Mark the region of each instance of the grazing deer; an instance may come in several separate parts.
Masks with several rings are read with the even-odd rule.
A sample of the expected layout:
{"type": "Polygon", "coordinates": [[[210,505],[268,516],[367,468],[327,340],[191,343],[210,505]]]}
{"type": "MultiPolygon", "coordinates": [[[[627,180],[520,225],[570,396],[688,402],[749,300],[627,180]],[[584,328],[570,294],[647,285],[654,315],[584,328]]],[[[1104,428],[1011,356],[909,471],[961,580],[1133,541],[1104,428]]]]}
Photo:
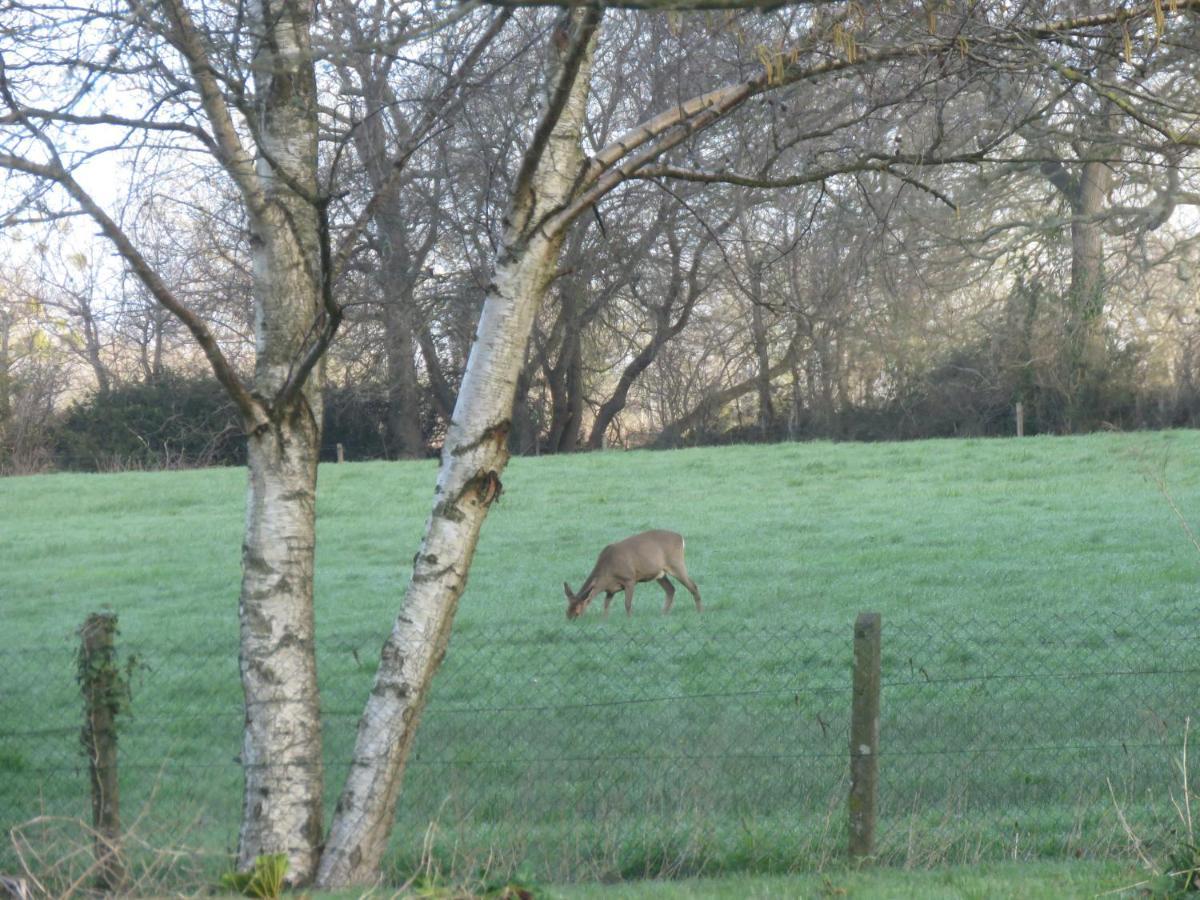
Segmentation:
{"type": "Polygon", "coordinates": [[[607,546],[602,550],[592,571],[576,595],[565,581],[564,588],[568,600],[567,619],[573,619],[582,615],[593,598],[601,592],[605,592],[604,615],[607,615],[612,598],[618,590],[624,590],[626,615],[631,615],[635,583],[657,580],[666,593],[663,614],[669,613],[676,589],[666,575],[672,575],[692,593],[698,613],[702,608],[700,592],[689,576],[684,561],[684,538],[675,532],[652,529],[607,546]]]}

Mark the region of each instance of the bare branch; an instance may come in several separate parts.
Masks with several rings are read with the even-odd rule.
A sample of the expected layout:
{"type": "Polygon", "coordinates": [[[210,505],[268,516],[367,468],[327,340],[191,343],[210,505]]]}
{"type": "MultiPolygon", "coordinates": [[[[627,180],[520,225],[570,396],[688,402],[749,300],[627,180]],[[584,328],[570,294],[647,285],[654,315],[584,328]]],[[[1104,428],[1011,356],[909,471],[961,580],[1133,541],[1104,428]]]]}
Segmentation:
{"type": "Polygon", "coordinates": [[[0,153],[0,168],[21,172],[59,184],[98,225],[139,279],[159,304],[168,310],[186,326],[202,349],[217,378],[233,400],[242,416],[244,427],[250,433],[268,425],[267,412],[245,387],[220,348],[211,332],[202,320],[177,298],[124,232],[64,168],[56,163],[42,164],[15,155],[0,153]]]}
{"type": "MultiPolygon", "coordinates": [[[[165,0],[164,5],[174,25],[170,39],[186,60],[200,95],[201,102],[209,119],[218,150],[216,157],[230,174],[243,196],[250,214],[260,219],[266,210],[266,198],[251,157],[243,147],[205,46],[190,13],[180,0],[165,0]]],[[[140,19],[151,23],[152,17],[138,0],[129,0],[131,8],[140,19]]]]}

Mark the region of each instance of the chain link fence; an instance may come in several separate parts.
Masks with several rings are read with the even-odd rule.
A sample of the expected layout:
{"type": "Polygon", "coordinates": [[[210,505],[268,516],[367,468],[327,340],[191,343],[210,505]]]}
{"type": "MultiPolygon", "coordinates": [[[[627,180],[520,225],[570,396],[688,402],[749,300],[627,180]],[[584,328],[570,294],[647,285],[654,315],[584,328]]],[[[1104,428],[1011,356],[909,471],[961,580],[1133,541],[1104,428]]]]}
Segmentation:
{"type": "MultiPolygon", "coordinates": [[[[467,622],[456,631],[419,731],[404,788],[389,866],[400,879],[422,865],[557,880],[808,869],[845,855],[853,615],[837,625],[791,622],[772,628],[731,628],[728,619],[680,614],[495,628],[467,622]]],[[[1032,613],[1018,618],[884,615],[878,854],[884,862],[920,865],[996,859],[1129,854],[1133,843],[1120,818],[1144,840],[1166,839],[1180,825],[1170,798],[1179,796],[1186,723],[1200,712],[1200,667],[1194,654],[1200,623],[1194,604],[1167,610],[1094,612],[1068,618],[1032,613]]],[[[182,877],[209,877],[230,865],[240,812],[242,710],[236,646],[230,641],[165,633],[158,639],[117,639],[121,653],[134,660],[132,709],[119,737],[122,819],[143,849],[173,848],[159,865],[182,877]]],[[[9,837],[0,851],[0,871],[15,871],[62,822],[90,819],[87,764],[80,750],[81,704],[72,643],[65,638],[36,648],[0,651],[0,823],[9,837]]],[[[341,784],[382,635],[324,636],[318,648],[329,808],[341,784]]]]}

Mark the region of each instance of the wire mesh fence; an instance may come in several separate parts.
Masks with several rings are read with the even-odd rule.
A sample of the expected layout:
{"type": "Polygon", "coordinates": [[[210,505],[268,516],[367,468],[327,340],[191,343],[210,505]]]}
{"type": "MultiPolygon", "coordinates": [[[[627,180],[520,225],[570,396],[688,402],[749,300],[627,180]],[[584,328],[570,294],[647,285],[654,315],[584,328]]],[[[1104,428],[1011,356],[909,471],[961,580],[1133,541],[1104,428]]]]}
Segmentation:
{"type": "MultiPolygon", "coordinates": [[[[563,879],[807,868],[841,856],[845,847],[853,622],[730,630],[728,620],[679,616],[488,628],[468,623],[455,634],[420,728],[403,792],[389,864],[397,875],[424,863],[563,879]]],[[[1179,824],[1170,800],[1183,784],[1178,768],[1188,719],[1200,713],[1200,667],[1193,652],[1200,626],[1194,605],[1169,610],[1105,612],[1069,617],[884,618],[878,856],[911,864],[1130,852],[1131,844],[1117,810],[1145,841],[1162,837],[1179,824]]],[[[119,746],[123,818],[127,826],[227,868],[234,847],[241,802],[240,739],[243,719],[236,646],[199,636],[119,641],[121,652],[134,658],[132,714],[121,727],[119,746]]],[[[0,823],[6,830],[37,816],[90,817],[87,764],[80,750],[81,704],[72,643],[65,639],[41,647],[0,652],[0,823]]],[[[323,638],[318,648],[329,808],[343,779],[358,717],[373,677],[381,636],[340,635],[323,638]]],[[[12,843],[0,850],[0,872],[18,867],[12,843]]]]}

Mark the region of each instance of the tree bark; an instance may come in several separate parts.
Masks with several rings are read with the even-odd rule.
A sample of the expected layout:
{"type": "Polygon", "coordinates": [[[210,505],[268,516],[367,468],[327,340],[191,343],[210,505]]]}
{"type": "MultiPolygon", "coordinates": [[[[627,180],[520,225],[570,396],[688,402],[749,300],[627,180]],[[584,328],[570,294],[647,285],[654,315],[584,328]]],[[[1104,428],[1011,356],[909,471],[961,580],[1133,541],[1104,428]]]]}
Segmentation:
{"type": "MultiPolygon", "coordinates": [[[[425,454],[420,415],[420,391],[414,354],[414,333],[411,321],[413,310],[411,294],[406,298],[400,297],[394,285],[385,287],[385,302],[383,314],[388,380],[388,395],[387,422],[389,455],[395,458],[420,458],[425,454]]],[[[385,264],[383,271],[389,270],[385,264]]]]}
{"type": "Polygon", "coordinates": [[[453,616],[462,593],[483,521],[501,489],[500,477],[508,458],[507,442],[513,400],[535,317],[552,277],[567,222],[547,231],[546,220],[570,198],[583,162],[580,143],[599,11],[579,10],[567,14],[559,25],[564,47],[547,106],[518,176],[502,242],[443,452],[434,503],[401,611],[383,649],[380,666],[360,723],[350,768],[321,861],[318,882],[324,888],[374,882],[390,834],[404,769],[432,678],[446,650],[453,616]]]}
{"type": "MultiPolygon", "coordinates": [[[[289,883],[300,884],[311,880],[318,858],[323,822],[321,741],[314,646],[313,575],[316,477],[322,415],[322,363],[318,363],[301,389],[285,402],[272,404],[269,423],[251,431],[248,450],[249,479],[239,613],[241,637],[240,660],[246,715],[243,743],[244,797],[237,866],[247,871],[262,854],[286,853],[289,883]]],[[[313,199],[317,194],[317,97],[309,30],[311,6],[291,0],[271,10],[252,2],[249,13],[267,36],[253,61],[261,153],[255,165],[266,203],[251,219],[252,274],[256,314],[256,396],[276,399],[288,382],[322,308],[320,223],[313,199]]]]}
{"type": "Polygon", "coordinates": [[[1071,234],[1072,240],[1072,264],[1067,329],[1074,374],[1083,382],[1095,374],[1096,367],[1103,365],[1104,355],[1103,336],[1101,325],[1104,306],[1104,234],[1101,220],[1112,183],[1112,171],[1106,163],[1090,162],[1084,164],[1071,200],[1072,212],[1071,234]]]}
{"type": "Polygon", "coordinates": [[[411,226],[402,212],[400,185],[390,178],[392,164],[388,152],[388,139],[383,126],[384,113],[392,99],[384,86],[364,72],[363,77],[370,113],[361,127],[355,130],[355,141],[360,155],[364,160],[373,189],[381,199],[372,217],[378,233],[380,265],[377,279],[381,297],[387,377],[387,426],[389,454],[395,458],[419,458],[425,455],[420,412],[420,392],[415,356],[416,309],[414,297],[416,273],[434,243],[437,228],[431,223],[424,247],[410,249],[407,230],[411,226]]]}
{"type": "Polygon", "coordinates": [[[766,329],[762,313],[760,272],[756,269],[751,272],[755,297],[752,303],[752,337],[757,367],[755,387],[758,399],[758,424],[761,436],[764,440],[768,439],[774,425],[775,417],[772,397],[769,355],[766,329]]]}
{"type": "Polygon", "coordinates": [[[583,413],[582,326],[579,299],[574,285],[564,287],[562,294],[563,337],[559,357],[554,366],[550,366],[548,360],[543,360],[543,370],[551,391],[552,400],[550,429],[546,452],[555,453],[572,452],[578,448],[583,413]]]}
{"type": "Polygon", "coordinates": [[[616,417],[625,407],[630,389],[637,379],[653,362],[664,344],[681,331],[688,321],[694,302],[693,296],[686,305],[680,317],[674,325],[668,325],[666,309],[660,310],[656,320],[656,327],[651,339],[635,356],[623,370],[613,394],[599,408],[587,441],[588,449],[602,449],[606,432],[616,417]]]}
{"type": "Polygon", "coordinates": [[[537,367],[533,359],[522,367],[517,379],[512,407],[511,422],[508,438],[509,452],[519,455],[539,452],[541,439],[539,425],[534,422],[531,403],[529,397],[535,371],[537,367]]]}

